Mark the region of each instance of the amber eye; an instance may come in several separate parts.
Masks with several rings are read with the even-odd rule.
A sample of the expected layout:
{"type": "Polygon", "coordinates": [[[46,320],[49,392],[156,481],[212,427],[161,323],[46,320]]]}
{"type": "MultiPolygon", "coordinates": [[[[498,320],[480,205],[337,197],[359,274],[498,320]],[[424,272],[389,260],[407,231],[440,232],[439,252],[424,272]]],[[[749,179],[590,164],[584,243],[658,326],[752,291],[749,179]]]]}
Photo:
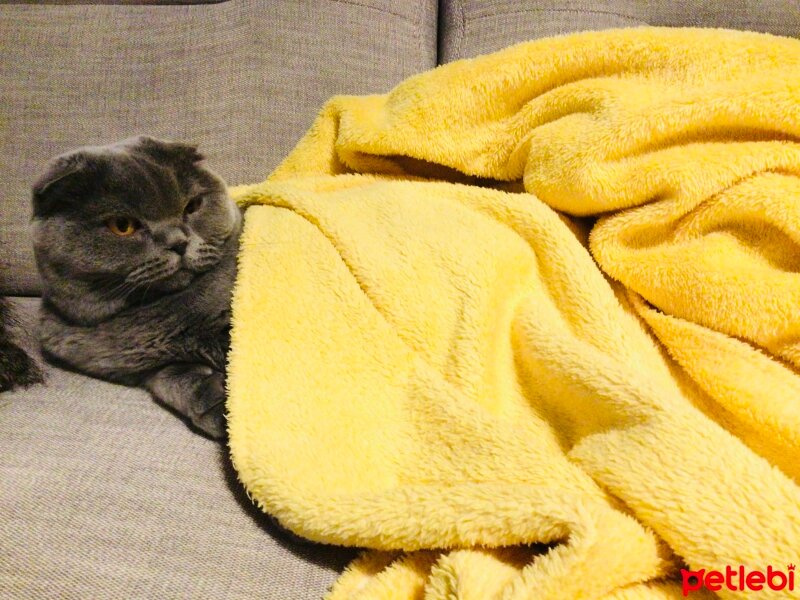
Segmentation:
{"type": "Polygon", "coordinates": [[[203,198],[202,196],[197,196],[189,201],[186,206],[184,210],[184,215],[192,214],[198,210],[202,204],[203,198]]]}
{"type": "Polygon", "coordinates": [[[116,217],[109,219],[106,223],[107,227],[117,236],[126,237],[131,235],[139,229],[140,224],[137,220],[127,217],[116,217]]]}

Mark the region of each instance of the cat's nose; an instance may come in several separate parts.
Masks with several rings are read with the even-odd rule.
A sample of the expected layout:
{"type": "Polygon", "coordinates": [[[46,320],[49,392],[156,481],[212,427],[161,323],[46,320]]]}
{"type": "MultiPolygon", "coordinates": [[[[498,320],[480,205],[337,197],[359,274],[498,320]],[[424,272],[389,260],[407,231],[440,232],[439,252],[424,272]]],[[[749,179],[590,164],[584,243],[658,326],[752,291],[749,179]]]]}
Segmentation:
{"type": "Polygon", "coordinates": [[[183,256],[185,253],[188,244],[188,240],[182,239],[184,240],[175,241],[171,246],[170,244],[169,249],[177,253],[178,255],[183,256]]]}
{"type": "Polygon", "coordinates": [[[175,227],[161,232],[160,236],[160,240],[164,247],[182,256],[184,255],[188,244],[188,238],[186,232],[181,229],[183,228],[175,227]]]}

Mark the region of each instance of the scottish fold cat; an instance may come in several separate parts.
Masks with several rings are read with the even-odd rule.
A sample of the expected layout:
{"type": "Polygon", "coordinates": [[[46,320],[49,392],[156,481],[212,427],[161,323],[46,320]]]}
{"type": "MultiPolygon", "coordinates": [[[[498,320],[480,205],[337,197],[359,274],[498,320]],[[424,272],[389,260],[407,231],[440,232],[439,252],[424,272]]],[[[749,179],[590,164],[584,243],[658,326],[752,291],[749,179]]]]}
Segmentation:
{"type": "Polygon", "coordinates": [[[229,343],[230,297],[235,275],[242,215],[228,195],[223,180],[207,168],[195,146],[140,136],[105,146],[79,148],[54,158],[33,187],[33,239],[36,261],[43,283],[40,342],[45,355],[76,370],[106,380],[147,389],[158,400],[180,413],[195,427],[216,439],[225,436],[225,362],[229,343]]]}

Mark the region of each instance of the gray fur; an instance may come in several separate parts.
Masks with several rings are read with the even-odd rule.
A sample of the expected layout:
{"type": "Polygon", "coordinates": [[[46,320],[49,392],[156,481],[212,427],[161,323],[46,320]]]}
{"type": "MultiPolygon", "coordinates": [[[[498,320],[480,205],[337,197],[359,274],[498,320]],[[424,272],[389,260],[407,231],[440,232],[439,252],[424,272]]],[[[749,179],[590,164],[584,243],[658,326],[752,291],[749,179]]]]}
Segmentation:
{"type": "Polygon", "coordinates": [[[14,340],[11,331],[14,320],[10,305],[5,298],[0,297],[0,392],[11,390],[17,387],[23,387],[43,381],[42,374],[38,366],[14,340]]]}
{"type": "Polygon", "coordinates": [[[33,223],[35,256],[44,286],[40,341],[45,354],[83,373],[119,383],[143,387],[158,399],[186,417],[197,427],[214,438],[224,436],[224,369],[229,342],[230,296],[235,276],[241,214],[227,194],[224,182],[201,163],[203,157],[191,146],[141,136],[107,146],[81,148],[55,158],[33,188],[33,223]],[[117,217],[133,218],[142,226],[128,237],[116,236],[106,224],[117,217]],[[195,212],[184,214],[191,199],[203,198],[195,212]]]}

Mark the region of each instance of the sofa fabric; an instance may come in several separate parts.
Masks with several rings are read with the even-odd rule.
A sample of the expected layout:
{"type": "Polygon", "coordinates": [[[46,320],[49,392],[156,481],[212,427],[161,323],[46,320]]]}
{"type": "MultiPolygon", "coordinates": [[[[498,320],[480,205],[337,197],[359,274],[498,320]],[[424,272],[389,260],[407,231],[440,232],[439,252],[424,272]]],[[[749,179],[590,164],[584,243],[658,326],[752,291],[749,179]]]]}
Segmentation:
{"type": "Polygon", "coordinates": [[[577,31],[639,26],[716,27],[758,31],[793,37],[800,35],[800,8],[796,0],[762,0],[755,2],[744,0],[672,0],[656,2],[646,2],[639,0],[441,0],[440,11],[439,63],[443,63],[496,51],[514,43],[577,31]]]}
{"type": "MultiPolygon", "coordinates": [[[[46,385],[5,394],[0,399],[0,529],[3,533],[3,550],[0,555],[0,595],[4,598],[230,598],[252,599],[319,598],[356,551],[293,541],[249,502],[231,467],[224,446],[190,431],[181,420],[151,400],[143,391],[101,382],[52,367],[46,367],[46,385]]],[[[38,299],[15,299],[23,346],[36,347],[32,335],[38,299]]]]}
{"type": "Polygon", "coordinates": [[[0,91],[5,103],[0,117],[5,130],[0,138],[0,170],[4,175],[0,240],[7,268],[0,294],[36,294],[40,292],[28,233],[30,185],[50,157],[79,145],[106,143],[140,133],[200,143],[211,164],[230,184],[259,181],[284,157],[311,123],[322,103],[333,94],[384,92],[409,75],[436,66],[436,0],[397,2],[386,0],[330,0],[323,2],[287,0],[230,0],[219,4],[155,6],[107,5],[1,5],[0,32],[4,50],[0,75],[0,91]]]}

